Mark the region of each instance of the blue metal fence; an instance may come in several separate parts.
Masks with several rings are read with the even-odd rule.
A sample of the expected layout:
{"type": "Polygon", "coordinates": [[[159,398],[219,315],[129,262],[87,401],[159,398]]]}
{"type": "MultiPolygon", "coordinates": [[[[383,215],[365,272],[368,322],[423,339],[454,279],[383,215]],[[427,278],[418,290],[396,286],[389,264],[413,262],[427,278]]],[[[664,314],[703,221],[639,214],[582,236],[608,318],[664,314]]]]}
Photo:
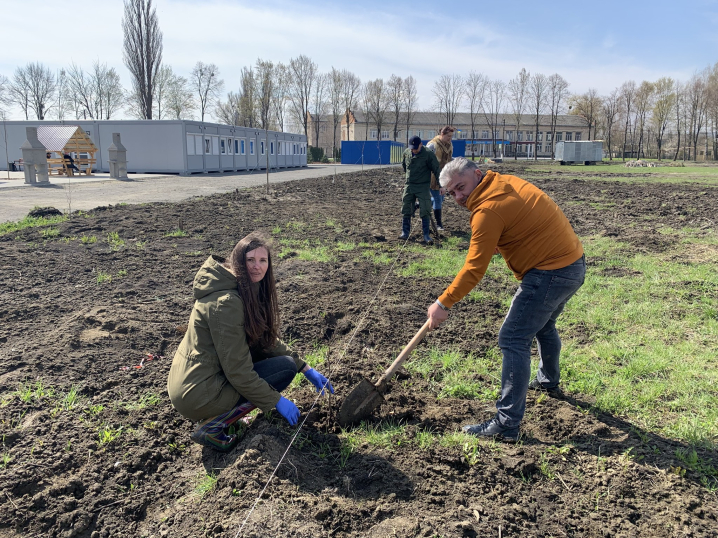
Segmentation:
{"type": "Polygon", "coordinates": [[[391,141],[342,141],[341,146],[341,164],[396,164],[401,162],[402,156],[406,146],[403,143],[391,141]]]}

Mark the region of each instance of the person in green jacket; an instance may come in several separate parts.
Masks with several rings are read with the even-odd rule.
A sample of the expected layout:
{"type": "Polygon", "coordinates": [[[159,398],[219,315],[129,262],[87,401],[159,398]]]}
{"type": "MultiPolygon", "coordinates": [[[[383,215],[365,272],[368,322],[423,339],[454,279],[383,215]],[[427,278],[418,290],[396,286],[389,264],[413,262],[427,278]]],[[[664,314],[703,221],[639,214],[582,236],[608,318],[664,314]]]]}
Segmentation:
{"type": "Polygon", "coordinates": [[[402,166],[406,176],[406,183],[403,193],[402,213],[403,217],[402,232],[398,239],[407,240],[411,230],[411,217],[414,211],[415,200],[419,201],[420,216],[422,220],[423,241],[428,244],[433,243],[430,234],[431,196],[430,189],[432,171],[438,178],[440,174],[440,165],[435,154],[423,147],[421,140],[417,135],[409,139],[409,148],[404,152],[402,166]]]}
{"type": "Polygon", "coordinates": [[[301,414],[295,404],[280,394],[300,371],[323,395],[325,389],[335,392],[328,379],[304,362],[279,339],[279,309],[269,246],[259,235],[250,234],[238,242],[227,260],[213,255],[208,258],[195,276],[193,288],[195,301],[185,335],[174,357],[167,382],[167,388],[172,405],[184,417],[199,422],[191,437],[194,442],[222,451],[230,451],[238,441],[238,436],[227,432],[228,428],[257,407],[266,413],[274,408],[293,426],[301,414]]]}

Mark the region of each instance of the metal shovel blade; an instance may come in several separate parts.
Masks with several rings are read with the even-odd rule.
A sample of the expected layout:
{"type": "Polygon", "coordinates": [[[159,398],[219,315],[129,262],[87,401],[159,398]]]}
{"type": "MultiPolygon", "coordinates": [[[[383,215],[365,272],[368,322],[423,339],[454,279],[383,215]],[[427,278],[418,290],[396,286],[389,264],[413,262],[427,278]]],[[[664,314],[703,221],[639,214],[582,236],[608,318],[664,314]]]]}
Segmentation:
{"type": "Polygon", "coordinates": [[[384,399],[376,386],[366,379],[363,379],[352,391],[344,401],[338,412],[338,422],[341,427],[346,427],[369,417],[376,408],[380,406],[384,399]]]}

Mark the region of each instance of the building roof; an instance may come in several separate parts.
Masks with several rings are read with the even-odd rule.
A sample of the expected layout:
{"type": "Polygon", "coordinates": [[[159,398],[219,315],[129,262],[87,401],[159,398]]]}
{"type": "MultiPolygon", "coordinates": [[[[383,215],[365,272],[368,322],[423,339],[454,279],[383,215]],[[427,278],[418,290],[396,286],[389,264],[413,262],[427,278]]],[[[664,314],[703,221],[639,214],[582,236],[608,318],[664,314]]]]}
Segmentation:
{"type": "Polygon", "coordinates": [[[37,127],[38,140],[45,146],[46,150],[57,152],[62,151],[66,148],[71,151],[76,149],[80,151],[96,151],[97,149],[85,132],[77,125],[48,125],[37,127]]]}

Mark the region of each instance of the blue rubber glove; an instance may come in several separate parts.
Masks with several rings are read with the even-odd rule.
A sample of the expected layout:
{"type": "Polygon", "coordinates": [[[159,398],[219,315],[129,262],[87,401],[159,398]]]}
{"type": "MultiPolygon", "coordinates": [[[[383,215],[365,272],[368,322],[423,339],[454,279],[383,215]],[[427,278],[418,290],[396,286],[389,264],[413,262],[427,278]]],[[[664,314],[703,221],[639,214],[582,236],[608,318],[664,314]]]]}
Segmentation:
{"type": "Polygon", "coordinates": [[[326,377],[314,369],[310,367],[305,373],[304,371],[304,375],[316,388],[317,392],[321,392],[322,395],[325,395],[324,388],[326,386],[333,395],[334,391],[333,387],[326,377]]]}
{"type": "Polygon", "coordinates": [[[282,396],[280,396],[280,399],[276,405],[277,410],[287,421],[292,426],[296,425],[300,416],[300,411],[294,403],[282,396]]]}

